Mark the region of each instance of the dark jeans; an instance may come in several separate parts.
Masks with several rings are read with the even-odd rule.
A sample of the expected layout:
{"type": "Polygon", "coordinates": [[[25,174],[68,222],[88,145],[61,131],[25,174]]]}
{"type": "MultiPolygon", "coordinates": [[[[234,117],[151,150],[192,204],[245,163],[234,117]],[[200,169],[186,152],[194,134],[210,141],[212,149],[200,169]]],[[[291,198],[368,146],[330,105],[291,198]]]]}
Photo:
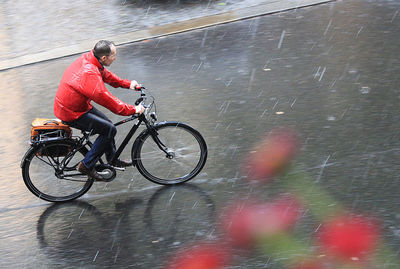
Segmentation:
{"type": "Polygon", "coordinates": [[[108,119],[106,115],[94,107],[91,110],[84,114],[76,120],[72,122],[66,122],[69,126],[92,133],[90,134],[98,134],[98,136],[90,150],[86,155],[82,162],[89,169],[93,168],[96,163],[101,156],[105,153],[107,162],[111,162],[115,154],[116,150],[115,142],[114,138],[117,132],[117,130],[113,123],[108,119]]]}

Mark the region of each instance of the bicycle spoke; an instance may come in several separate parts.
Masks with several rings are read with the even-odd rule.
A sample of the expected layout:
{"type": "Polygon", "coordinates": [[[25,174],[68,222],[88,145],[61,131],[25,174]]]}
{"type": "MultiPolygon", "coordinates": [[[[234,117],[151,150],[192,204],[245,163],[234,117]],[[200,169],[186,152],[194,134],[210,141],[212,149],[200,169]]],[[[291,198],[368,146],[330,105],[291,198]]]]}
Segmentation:
{"type": "Polygon", "coordinates": [[[142,158],[137,158],[134,160],[151,160],[160,159],[160,157],[159,156],[155,156],[153,157],[149,157],[145,158],[141,157],[142,158]]]}
{"type": "Polygon", "coordinates": [[[178,148],[179,147],[174,147],[175,151],[191,150],[195,150],[197,148],[196,145],[193,145],[189,146],[185,146],[187,147],[183,146],[178,148]]]}
{"type": "Polygon", "coordinates": [[[166,178],[170,178],[171,170],[172,172],[172,166],[169,170],[167,175],[166,178]]]}
{"type": "Polygon", "coordinates": [[[182,159],[179,161],[175,159],[172,159],[173,162],[177,164],[181,167],[184,168],[189,168],[189,170],[192,166],[192,164],[190,164],[190,165],[186,163],[186,165],[183,161],[183,159],[182,159]]]}

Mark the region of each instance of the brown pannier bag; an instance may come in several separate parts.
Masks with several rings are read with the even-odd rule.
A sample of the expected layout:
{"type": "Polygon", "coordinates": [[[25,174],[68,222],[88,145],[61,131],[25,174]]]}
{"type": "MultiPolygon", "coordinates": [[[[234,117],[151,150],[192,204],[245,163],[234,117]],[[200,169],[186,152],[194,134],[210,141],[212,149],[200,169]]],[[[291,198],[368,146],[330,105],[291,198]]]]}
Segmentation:
{"type": "Polygon", "coordinates": [[[31,136],[31,140],[33,141],[54,140],[51,138],[71,138],[72,134],[72,128],[67,125],[61,122],[60,120],[56,119],[41,118],[37,118],[32,121],[31,136]]]}
{"type": "MultiPolygon", "coordinates": [[[[72,134],[72,129],[67,125],[63,123],[57,119],[37,118],[33,120],[31,130],[31,143],[44,142],[48,142],[62,139],[71,138],[72,134]]],[[[54,157],[61,156],[66,156],[70,150],[70,147],[64,146],[60,148],[53,146],[49,146],[42,149],[44,150],[39,154],[42,156],[50,156],[54,157]]]]}

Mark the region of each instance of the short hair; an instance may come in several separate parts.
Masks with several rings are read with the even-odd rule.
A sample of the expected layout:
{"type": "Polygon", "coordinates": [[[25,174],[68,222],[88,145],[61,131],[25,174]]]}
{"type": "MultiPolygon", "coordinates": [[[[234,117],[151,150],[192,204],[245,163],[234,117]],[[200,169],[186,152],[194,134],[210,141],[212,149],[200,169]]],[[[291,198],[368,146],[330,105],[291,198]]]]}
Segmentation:
{"type": "Polygon", "coordinates": [[[115,46],[114,42],[106,40],[101,40],[97,42],[94,47],[93,52],[96,58],[100,59],[101,57],[105,56],[109,56],[111,53],[111,45],[113,45],[115,46]]]}

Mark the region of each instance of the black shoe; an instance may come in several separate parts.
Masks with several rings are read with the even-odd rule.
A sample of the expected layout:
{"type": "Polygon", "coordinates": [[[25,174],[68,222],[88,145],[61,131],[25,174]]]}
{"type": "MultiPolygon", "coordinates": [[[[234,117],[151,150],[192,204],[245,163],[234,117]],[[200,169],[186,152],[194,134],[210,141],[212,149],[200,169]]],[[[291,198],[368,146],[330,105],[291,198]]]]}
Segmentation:
{"type": "Polygon", "coordinates": [[[105,180],[100,174],[99,175],[95,169],[90,169],[86,168],[84,164],[81,162],[80,162],[77,167],[77,170],[83,174],[90,176],[88,177],[96,181],[105,181],[105,180]]]}
{"type": "Polygon", "coordinates": [[[116,159],[118,160],[115,160],[113,164],[111,165],[115,167],[123,168],[127,167],[132,166],[132,162],[128,162],[120,159],[116,159]]]}

